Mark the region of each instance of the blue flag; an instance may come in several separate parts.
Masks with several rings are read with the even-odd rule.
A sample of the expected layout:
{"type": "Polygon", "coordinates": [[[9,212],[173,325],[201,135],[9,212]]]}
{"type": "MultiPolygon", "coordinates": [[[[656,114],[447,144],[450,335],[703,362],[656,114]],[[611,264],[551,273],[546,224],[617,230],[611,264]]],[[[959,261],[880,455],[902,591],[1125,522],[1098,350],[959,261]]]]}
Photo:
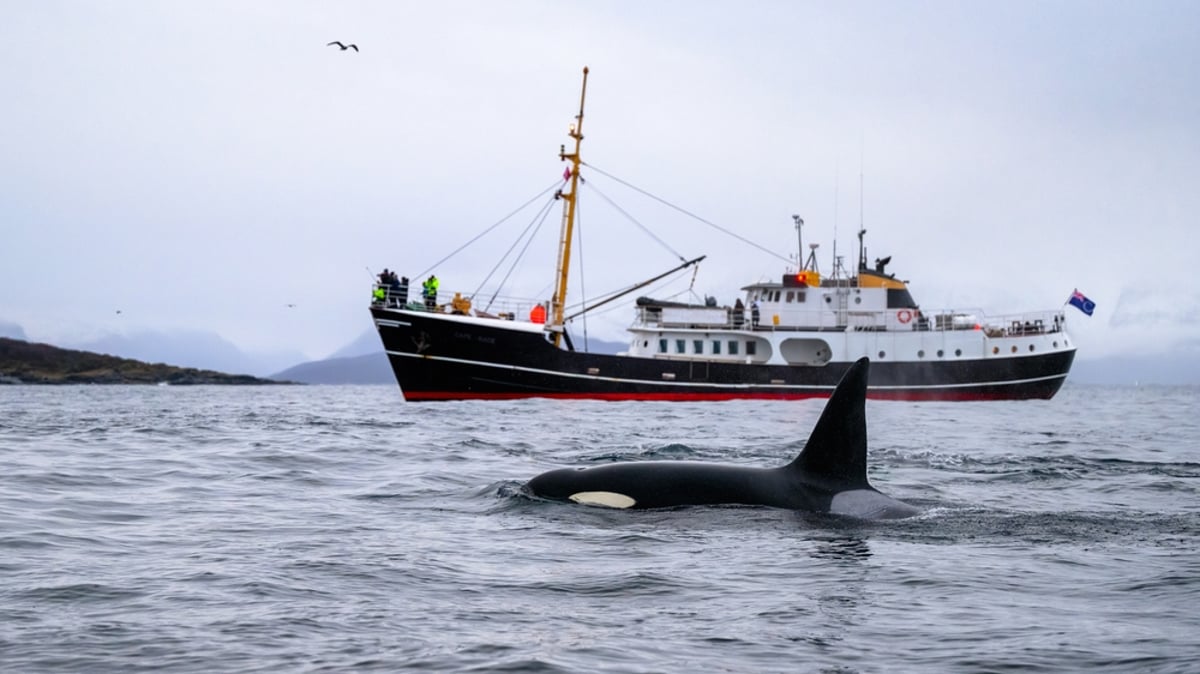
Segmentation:
{"type": "Polygon", "coordinates": [[[1089,299],[1075,288],[1068,302],[1068,303],[1076,307],[1090,317],[1093,313],[1095,308],[1095,303],[1089,299]]]}

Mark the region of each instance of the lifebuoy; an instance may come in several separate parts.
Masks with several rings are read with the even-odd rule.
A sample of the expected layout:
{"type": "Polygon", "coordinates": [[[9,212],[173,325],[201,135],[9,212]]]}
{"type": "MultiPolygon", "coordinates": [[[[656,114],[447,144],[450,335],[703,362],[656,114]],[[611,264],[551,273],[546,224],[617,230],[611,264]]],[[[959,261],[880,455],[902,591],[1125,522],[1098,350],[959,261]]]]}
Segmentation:
{"type": "Polygon", "coordinates": [[[900,323],[905,324],[909,323],[912,318],[912,311],[905,309],[903,309],[897,312],[897,318],[900,323]]]}

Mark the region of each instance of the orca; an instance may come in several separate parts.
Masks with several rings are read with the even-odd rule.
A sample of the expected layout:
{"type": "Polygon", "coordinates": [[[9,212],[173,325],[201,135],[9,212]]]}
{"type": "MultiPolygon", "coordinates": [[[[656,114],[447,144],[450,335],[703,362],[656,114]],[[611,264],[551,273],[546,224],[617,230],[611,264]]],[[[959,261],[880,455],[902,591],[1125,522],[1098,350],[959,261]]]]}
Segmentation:
{"type": "Polygon", "coordinates": [[[528,480],[523,491],[537,498],[616,508],[642,509],[729,504],[772,507],[848,516],[863,519],[896,519],[918,515],[920,509],[886,496],[871,486],[867,478],[867,438],[865,408],[869,361],[865,356],[850,366],[838,384],[802,451],[792,462],[778,468],[762,468],[681,461],[622,462],[592,467],[555,469],[528,480]]]}

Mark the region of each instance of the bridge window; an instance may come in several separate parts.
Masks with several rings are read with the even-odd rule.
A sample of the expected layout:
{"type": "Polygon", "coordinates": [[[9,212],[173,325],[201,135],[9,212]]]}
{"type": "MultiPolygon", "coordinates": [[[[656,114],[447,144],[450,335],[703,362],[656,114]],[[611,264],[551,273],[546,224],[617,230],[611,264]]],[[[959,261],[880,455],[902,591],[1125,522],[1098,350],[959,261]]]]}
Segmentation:
{"type": "Polygon", "coordinates": [[[693,354],[703,354],[703,340],[696,339],[698,340],[693,340],[693,354]]]}
{"type": "Polygon", "coordinates": [[[752,341],[746,341],[746,354],[751,356],[756,355],[756,342],[752,341]]]}
{"type": "Polygon", "coordinates": [[[721,342],[718,340],[712,340],[713,355],[721,355],[721,342]]]}
{"type": "Polygon", "coordinates": [[[658,351],[661,353],[666,353],[668,350],[668,340],[664,338],[659,340],[659,346],[658,351]]]}
{"type": "Polygon", "coordinates": [[[729,340],[728,345],[728,351],[729,355],[738,355],[738,342],[735,340],[729,340]]]}
{"type": "Polygon", "coordinates": [[[675,340],[676,353],[682,354],[686,353],[685,344],[686,346],[686,341],[682,339],[675,340]]]}

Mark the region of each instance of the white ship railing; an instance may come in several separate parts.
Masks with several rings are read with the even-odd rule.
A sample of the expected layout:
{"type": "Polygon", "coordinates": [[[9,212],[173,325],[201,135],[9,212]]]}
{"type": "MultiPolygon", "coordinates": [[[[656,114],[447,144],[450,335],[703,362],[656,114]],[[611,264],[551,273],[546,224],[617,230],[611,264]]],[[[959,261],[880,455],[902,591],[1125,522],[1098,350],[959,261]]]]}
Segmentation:
{"type": "Polygon", "coordinates": [[[760,311],[760,321],[755,326],[750,309],[742,313],[728,307],[696,307],[694,312],[671,310],[679,308],[638,306],[634,327],[657,329],[687,329],[710,330],[714,329],[775,330],[819,330],[882,331],[890,332],[984,330],[989,337],[1018,336],[1062,332],[1066,318],[1061,310],[1040,311],[988,316],[981,311],[941,310],[931,313],[913,310],[846,311],[844,322],[839,322],[836,312],[825,310],[803,312],[794,310],[782,313],[777,324],[771,311],[760,311]]]}
{"type": "Polygon", "coordinates": [[[453,292],[438,292],[432,303],[427,303],[420,287],[404,289],[400,287],[376,283],[373,287],[371,306],[391,308],[401,308],[412,311],[427,311],[441,313],[464,313],[477,316],[513,320],[530,320],[530,311],[540,303],[530,299],[505,297],[499,297],[487,305],[470,299],[469,295],[453,292]],[[465,312],[455,308],[455,297],[468,300],[468,305],[458,305],[466,308],[465,312]]]}
{"type": "MultiPolygon", "coordinates": [[[[914,310],[846,311],[844,323],[839,322],[836,311],[785,312],[776,324],[772,313],[764,310],[757,326],[753,323],[751,311],[737,312],[731,307],[697,307],[691,308],[638,306],[634,327],[657,329],[721,329],[771,331],[802,330],[906,332],[981,330],[989,337],[1007,337],[1059,333],[1066,327],[1063,310],[1051,310],[989,316],[978,310],[939,310],[930,313],[914,310]],[[906,322],[897,316],[905,311],[906,322]],[[676,319],[664,321],[664,315],[676,319]]],[[[455,293],[439,293],[430,309],[418,288],[415,293],[384,284],[374,284],[371,305],[415,311],[431,311],[445,313],[467,313],[471,315],[509,320],[531,321],[531,310],[540,303],[527,298],[499,297],[484,308],[477,302],[472,302],[466,311],[459,311],[454,305],[455,293]]],[[[541,303],[546,316],[549,307],[541,303]]]]}

